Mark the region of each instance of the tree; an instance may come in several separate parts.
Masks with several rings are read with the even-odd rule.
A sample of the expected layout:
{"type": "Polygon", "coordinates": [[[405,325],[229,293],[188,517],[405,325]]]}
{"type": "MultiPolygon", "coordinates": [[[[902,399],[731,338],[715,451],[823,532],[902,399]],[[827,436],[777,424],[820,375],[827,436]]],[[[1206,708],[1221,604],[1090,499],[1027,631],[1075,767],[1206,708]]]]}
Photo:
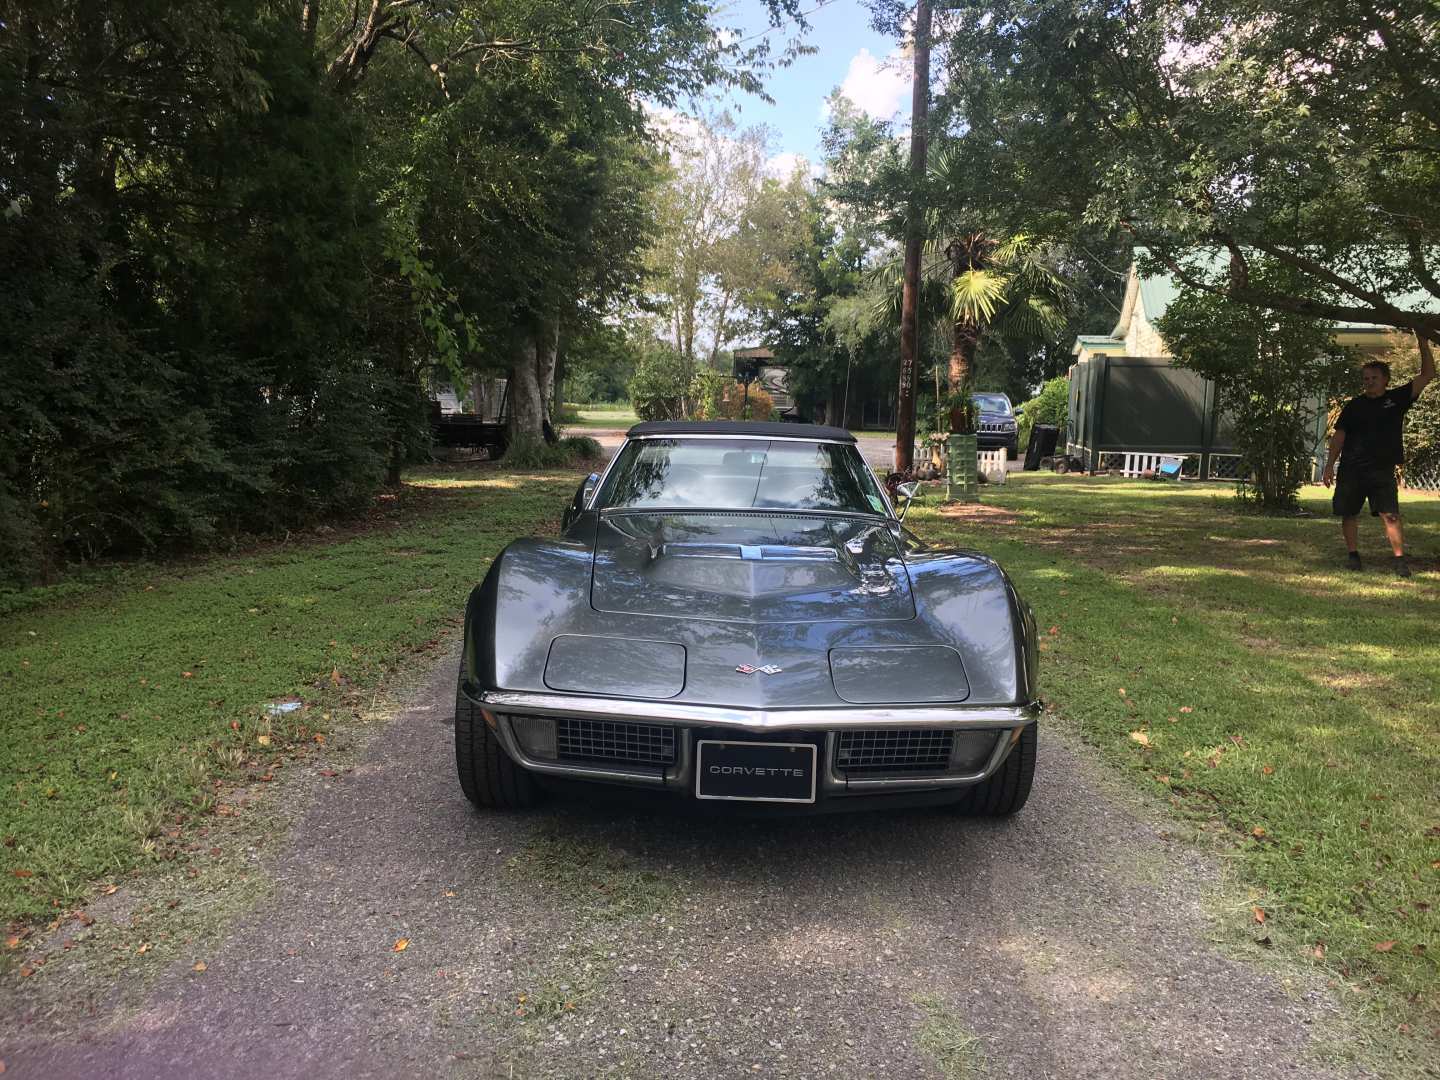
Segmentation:
{"type": "Polygon", "coordinates": [[[739,234],[762,189],[768,133],[758,126],[741,131],[727,113],[718,117],[675,128],[669,135],[673,173],[659,200],[659,230],[649,256],[654,273],[653,290],[669,312],[673,347],[693,365],[698,357],[698,342],[708,320],[711,343],[709,354],[712,358],[727,336],[726,326],[744,270],[746,246],[739,234]]]}
{"type": "Polygon", "coordinates": [[[1440,316],[1429,309],[1440,295],[1434,262],[1440,251],[1440,95],[1434,90],[1437,24],[1423,0],[1407,0],[1381,7],[1343,0],[1296,5],[1284,0],[1229,0],[1197,6],[1147,0],[1116,6],[1078,4],[1070,0],[963,0],[948,13],[941,31],[949,48],[944,108],[980,166],[988,199],[1026,215],[1038,236],[1070,217],[1124,231],[1149,252],[1147,270],[1167,269],[1186,287],[1255,308],[1319,320],[1377,323],[1440,338],[1440,316]],[[1204,272],[1182,256],[1200,248],[1224,251],[1225,259],[1204,272]],[[1289,267],[1283,286],[1269,266],[1289,267]]]}
{"type": "MultiPolygon", "coordinates": [[[[1230,416],[1243,469],[1250,473],[1255,503],[1265,512],[1290,512],[1296,508],[1298,488],[1313,477],[1317,421],[1353,365],[1351,357],[1335,344],[1327,327],[1306,316],[1239,305],[1207,290],[1184,288],[1157,323],[1178,363],[1215,382],[1217,407],[1230,416]]],[[[1299,294],[1304,284],[1288,264],[1258,259],[1251,262],[1256,286],[1280,294],[1299,294]]]]}

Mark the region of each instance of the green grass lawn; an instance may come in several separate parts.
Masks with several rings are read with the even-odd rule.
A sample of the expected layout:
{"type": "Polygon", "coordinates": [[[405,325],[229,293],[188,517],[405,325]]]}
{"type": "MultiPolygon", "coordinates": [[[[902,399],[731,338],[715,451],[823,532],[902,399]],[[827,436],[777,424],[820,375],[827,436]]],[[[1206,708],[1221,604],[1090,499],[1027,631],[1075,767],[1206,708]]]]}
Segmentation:
{"type": "Polygon", "coordinates": [[[918,505],[910,524],[929,540],[974,546],[1000,558],[1034,609],[1041,631],[1043,693],[1059,717],[1182,815],[1216,831],[1254,892],[1253,936],[1312,957],[1374,996],[1394,1021],[1440,1037],[1440,896],[1440,498],[1407,495],[1403,509],[1416,577],[1395,580],[1378,522],[1362,522],[1363,573],[1341,569],[1344,549],[1323,488],[1306,489],[1304,503],[1314,517],[1280,520],[1238,513],[1228,488],[1029,475],[1000,488],[982,488],[983,509],[963,511],[918,505]]]}
{"type": "MultiPolygon", "coordinates": [[[[1384,1006],[1383,1016],[1434,1034],[1440,969],[1440,698],[1440,498],[1407,497],[1404,509],[1418,576],[1406,582],[1390,577],[1379,527],[1364,521],[1365,573],[1342,571],[1340,539],[1320,488],[1305,492],[1312,518],[1279,520],[1239,514],[1227,488],[1028,475],[983,491],[984,505],[963,511],[918,503],[908,523],[929,540],[990,551],[1009,569],[1040,620],[1043,688],[1056,722],[1078,731],[1140,786],[1168,800],[1178,818],[1211,832],[1253,892],[1252,934],[1275,950],[1302,955],[1384,1006]]],[[[213,812],[217,779],[262,780],[346,712],[361,712],[399,673],[425,670],[457,627],[463,598],[502,545],[517,535],[552,532],[577,480],[572,472],[514,474],[484,464],[422,471],[369,522],[232,557],[112,568],[46,591],[6,598],[0,621],[0,694],[7,738],[0,752],[0,908],[7,919],[38,920],[81,904],[99,881],[174,854],[172,835],[213,812]],[[264,704],[293,695],[308,708],[272,720],[264,704]]]]}
{"type": "Polygon", "coordinates": [[[603,407],[583,406],[576,409],[580,418],[578,422],[568,422],[562,425],[567,431],[586,428],[597,429],[612,429],[627,428],[639,422],[639,418],[629,406],[611,406],[603,407]]]}
{"type": "Polygon", "coordinates": [[[94,881],[166,855],[166,833],[210,809],[215,777],[267,777],[296,745],[323,735],[335,711],[361,709],[399,665],[425,665],[460,619],[464,598],[500,547],[517,535],[553,530],[577,480],[568,472],[525,476],[473,467],[411,474],[403,507],[349,536],[319,535],[234,558],[165,565],[141,564],[99,575],[88,589],[72,587],[63,600],[0,616],[0,699],[6,737],[0,749],[0,910],[6,919],[35,918],[80,903],[94,881]],[[272,721],[264,704],[291,695],[309,707],[272,721]]]}

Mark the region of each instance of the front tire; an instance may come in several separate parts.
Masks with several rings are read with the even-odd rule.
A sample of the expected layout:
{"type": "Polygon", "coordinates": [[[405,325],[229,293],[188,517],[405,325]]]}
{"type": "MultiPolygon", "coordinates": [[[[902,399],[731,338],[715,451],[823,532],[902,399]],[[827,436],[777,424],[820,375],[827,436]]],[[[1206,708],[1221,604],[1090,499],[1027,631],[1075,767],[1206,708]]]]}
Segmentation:
{"type": "Polygon", "coordinates": [[[466,797],[477,807],[497,809],[523,809],[538,802],[539,791],[532,776],[513,761],[504,750],[478,708],[457,684],[455,712],[455,742],[456,762],[460,783],[466,797]]]}
{"type": "Polygon", "coordinates": [[[965,800],[957,805],[961,812],[971,816],[1001,817],[1013,815],[1025,805],[1031,790],[1036,761],[1036,753],[1038,740],[1037,725],[1032,723],[1024,727],[1019,741],[996,772],[988,779],[970,789],[965,800]]]}

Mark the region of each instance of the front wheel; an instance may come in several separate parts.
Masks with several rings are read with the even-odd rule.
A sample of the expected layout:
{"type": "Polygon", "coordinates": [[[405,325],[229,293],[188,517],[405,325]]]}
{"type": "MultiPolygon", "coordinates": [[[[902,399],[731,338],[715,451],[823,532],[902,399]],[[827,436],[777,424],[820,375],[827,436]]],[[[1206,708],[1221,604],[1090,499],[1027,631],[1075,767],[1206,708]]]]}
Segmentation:
{"type": "Polygon", "coordinates": [[[531,806],[538,800],[539,792],[533,777],[512,760],[501,745],[481,713],[457,685],[455,713],[455,742],[456,762],[460,783],[466,797],[477,807],[500,809],[518,809],[531,806]]]}
{"type": "Polygon", "coordinates": [[[1011,461],[1017,460],[1018,456],[1018,442],[1007,444],[1006,449],[1007,455],[1007,459],[1011,461]]]}
{"type": "Polygon", "coordinates": [[[963,813],[975,816],[1000,817],[1013,815],[1026,804],[1032,785],[1035,767],[1038,736],[1036,724],[1032,723],[1024,727],[1019,741],[996,772],[988,779],[970,789],[965,800],[958,804],[958,809],[963,813]]]}

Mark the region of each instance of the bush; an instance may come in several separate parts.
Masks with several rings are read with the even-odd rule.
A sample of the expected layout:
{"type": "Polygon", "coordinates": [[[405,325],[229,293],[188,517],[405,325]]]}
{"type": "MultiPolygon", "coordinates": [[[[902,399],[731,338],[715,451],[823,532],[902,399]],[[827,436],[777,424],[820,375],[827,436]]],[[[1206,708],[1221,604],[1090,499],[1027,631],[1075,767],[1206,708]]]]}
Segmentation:
{"type": "Polygon", "coordinates": [[[718,419],[723,417],[722,407],[724,394],[727,386],[733,385],[733,379],[722,372],[709,368],[701,368],[696,370],[691,382],[690,391],[693,419],[718,419]]]}
{"type": "Polygon", "coordinates": [[[569,436],[553,444],[546,443],[543,439],[529,435],[523,435],[512,441],[501,461],[507,467],[517,469],[571,468],[579,460],[593,460],[603,457],[603,450],[597,440],[587,436],[569,436]]]}
{"type": "MultiPolygon", "coordinates": [[[[1314,432],[1317,414],[1343,381],[1352,358],[1334,343],[1330,328],[1317,320],[1235,304],[1218,295],[1186,287],[1170,305],[1157,325],[1180,365],[1214,381],[1218,408],[1231,416],[1243,473],[1251,477],[1236,490],[1242,502],[1265,513],[1292,513],[1298,506],[1298,491],[1313,470],[1314,432]]],[[[1251,285],[1281,293],[1305,287],[1288,267],[1258,258],[1251,266],[1251,285]]]]}
{"type": "Polygon", "coordinates": [[[743,419],[762,420],[771,420],[775,414],[773,400],[767,392],[756,384],[752,384],[748,393],[748,418],[746,415],[747,399],[744,387],[731,381],[724,389],[719,406],[719,414],[717,418],[735,420],[743,419]]]}
{"type": "Polygon", "coordinates": [[[1036,396],[1024,404],[1024,411],[1018,423],[1017,435],[1022,453],[1029,442],[1030,432],[1035,424],[1055,425],[1060,431],[1062,445],[1064,440],[1064,432],[1068,419],[1068,401],[1069,387],[1068,376],[1059,376],[1046,382],[1036,396]]]}
{"type": "Polygon", "coordinates": [[[597,440],[588,436],[569,436],[561,440],[559,445],[571,455],[572,462],[576,460],[589,461],[603,458],[604,450],[597,440]]]}
{"type": "Polygon", "coordinates": [[[655,343],[641,359],[629,384],[630,397],[636,414],[641,420],[663,420],[684,419],[687,414],[689,391],[692,378],[692,364],[688,359],[664,343],[655,343]]]}

